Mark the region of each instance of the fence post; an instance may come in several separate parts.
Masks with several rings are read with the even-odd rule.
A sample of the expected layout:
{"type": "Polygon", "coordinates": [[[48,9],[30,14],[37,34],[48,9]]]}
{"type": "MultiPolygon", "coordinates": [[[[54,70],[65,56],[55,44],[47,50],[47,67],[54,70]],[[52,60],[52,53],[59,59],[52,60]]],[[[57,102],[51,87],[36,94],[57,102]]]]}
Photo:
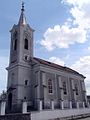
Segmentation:
{"type": "Polygon", "coordinates": [[[64,107],[64,101],[61,101],[61,108],[63,111],[64,107]]]}
{"type": "Polygon", "coordinates": [[[0,107],[0,115],[5,115],[6,102],[5,100],[3,101],[2,99],[0,107]]]}
{"type": "Polygon", "coordinates": [[[27,113],[27,102],[25,101],[23,101],[22,106],[22,113],[27,113]]]}
{"type": "Polygon", "coordinates": [[[83,108],[85,108],[85,103],[83,101],[83,108]]]}
{"type": "Polygon", "coordinates": [[[38,105],[38,110],[41,111],[42,109],[42,100],[39,100],[38,105]]]}
{"type": "Polygon", "coordinates": [[[55,101],[51,100],[51,109],[54,110],[54,102],[55,101]]]}
{"type": "Polygon", "coordinates": [[[79,102],[77,102],[77,109],[79,109],[79,102]]]}
{"type": "Polygon", "coordinates": [[[72,101],[70,101],[70,109],[72,109],[72,101]]]}

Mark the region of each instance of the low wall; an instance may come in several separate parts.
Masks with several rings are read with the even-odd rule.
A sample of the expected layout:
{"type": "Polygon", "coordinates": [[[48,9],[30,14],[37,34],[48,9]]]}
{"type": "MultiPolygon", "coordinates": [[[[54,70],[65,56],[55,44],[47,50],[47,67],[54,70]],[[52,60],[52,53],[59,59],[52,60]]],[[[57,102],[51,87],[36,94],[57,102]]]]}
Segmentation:
{"type": "Polygon", "coordinates": [[[69,120],[73,118],[78,118],[90,116],[90,108],[87,108],[83,109],[74,109],[60,110],[48,110],[44,111],[46,110],[40,111],[36,111],[35,113],[35,111],[30,113],[24,114],[10,114],[2,116],[0,116],[0,120],[59,120],[60,119],[61,120],[63,117],[63,120],[67,120],[65,119],[69,120]]]}
{"type": "Polygon", "coordinates": [[[0,115],[0,120],[31,120],[30,113],[28,114],[12,114],[1,116],[0,115]]]}
{"type": "Polygon", "coordinates": [[[35,112],[31,112],[31,120],[50,120],[48,119],[55,120],[61,118],[70,117],[74,117],[82,115],[83,117],[86,113],[86,115],[89,114],[90,116],[90,108],[86,108],[84,109],[76,109],[62,110],[53,110],[45,111],[35,112]]]}

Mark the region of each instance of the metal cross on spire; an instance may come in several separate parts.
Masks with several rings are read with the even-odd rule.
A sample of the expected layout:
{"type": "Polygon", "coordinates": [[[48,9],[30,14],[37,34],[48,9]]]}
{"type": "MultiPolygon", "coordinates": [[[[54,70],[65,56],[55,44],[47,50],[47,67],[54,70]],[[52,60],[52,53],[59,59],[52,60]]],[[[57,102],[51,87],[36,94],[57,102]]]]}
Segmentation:
{"type": "Polygon", "coordinates": [[[24,11],[24,4],[25,4],[22,0],[22,9],[20,10],[24,11]]]}
{"type": "Polygon", "coordinates": [[[24,2],[22,0],[22,5],[20,18],[19,21],[19,25],[25,25],[26,23],[26,18],[24,14],[25,9],[24,8],[24,2]]]}

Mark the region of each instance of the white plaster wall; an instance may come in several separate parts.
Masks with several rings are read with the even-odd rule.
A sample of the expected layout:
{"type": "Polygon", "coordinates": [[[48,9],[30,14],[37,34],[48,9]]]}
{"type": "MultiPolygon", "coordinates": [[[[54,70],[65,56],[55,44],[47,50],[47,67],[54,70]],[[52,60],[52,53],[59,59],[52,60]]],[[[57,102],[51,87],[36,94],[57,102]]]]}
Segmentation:
{"type": "MultiPolygon", "coordinates": [[[[71,88],[73,86],[70,86],[70,82],[72,78],[74,80],[74,84],[77,83],[78,85],[79,94],[76,96],[76,100],[81,101],[83,101],[82,95],[83,89],[81,87],[80,82],[85,80],[83,79],[85,78],[83,78],[80,76],[76,74],[76,75],[65,71],[59,70],[55,68],[52,68],[48,66],[40,65],[40,70],[46,73],[49,73],[50,75],[50,73],[54,75],[54,76],[57,76],[57,75],[62,77],[62,81],[66,80],[64,81],[66,81],[68,86],[67,87],[67,95],[62,96],[65,98],[63,99],[72,99],[71,96],[71,91],[72,93],[71,88]]],[[[55,81],[56,81],[56,77],[55,77],[55,81]]],[[[57,92],[56,90],[55,92],[57,92]]],[[[56,96],[56,93],[55,94],[56,96]]]]}

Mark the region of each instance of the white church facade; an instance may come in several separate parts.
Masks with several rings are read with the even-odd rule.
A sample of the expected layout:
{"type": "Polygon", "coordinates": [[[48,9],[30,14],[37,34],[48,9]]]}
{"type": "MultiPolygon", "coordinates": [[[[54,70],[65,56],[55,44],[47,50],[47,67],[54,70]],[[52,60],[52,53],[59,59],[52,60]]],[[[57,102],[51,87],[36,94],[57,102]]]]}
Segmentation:
{"type": "Polygon", "coordinates": [[[37,110],[50,109],[66,109],[81,108],[86,107],[88,106],[87,102],[85,85],[84,81],[85,77],[81,74],[76,71],[75,71],[70,68],[63,66],[61,66],[57,64],[43,60],[39,58],[34,57],[33,53],[33,49],[34,31],[27,23],[24,12],[24,5],[22,5],[21,13],[19,21],[17,25],[14,25],[10,32],[11,32],[11,38],[10,55],[9,66],[7,67],[8,75],[7,92],[6,111],[7,113],[14,112],[21,112],[22,108],[22,103],[25,101],[27,104],[27,111],[37,110]]]}

